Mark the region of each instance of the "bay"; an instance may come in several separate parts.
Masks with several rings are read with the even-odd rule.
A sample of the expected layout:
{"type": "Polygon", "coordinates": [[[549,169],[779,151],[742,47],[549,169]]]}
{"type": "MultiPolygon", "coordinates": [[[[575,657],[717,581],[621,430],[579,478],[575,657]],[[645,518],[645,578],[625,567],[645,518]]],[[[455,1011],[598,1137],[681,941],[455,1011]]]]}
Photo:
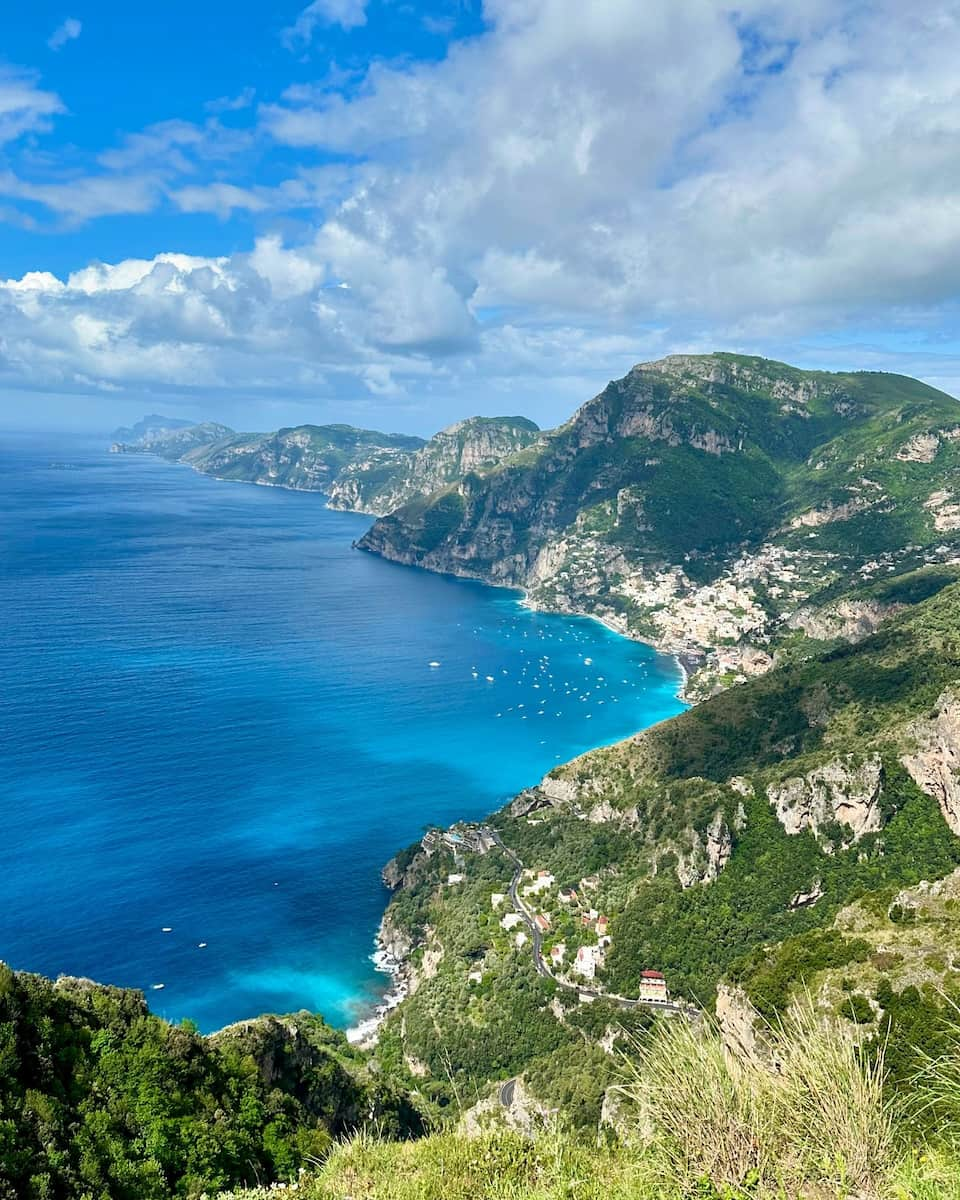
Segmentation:
{"type": "Polygon", "coordinates": [[[147,457],[109,455],[100,441],[4,434],[0,449],[0,957],[17,969],[80,975],[145,990],[156,1013],[211,1029],[263,1012],[310,1008],[342,1027],[355,1021],[381,993],[385,982],[369,959],[386,896],[378,875],[384,861],[432,825],[482,817],[559,762],[679,712],[679,667],[646,646],[622,639],[594,621],[533,613],[511,593],[390,564],[351,548],[371,519],[328,510],[318,495],[223,483],[147,457]]]}

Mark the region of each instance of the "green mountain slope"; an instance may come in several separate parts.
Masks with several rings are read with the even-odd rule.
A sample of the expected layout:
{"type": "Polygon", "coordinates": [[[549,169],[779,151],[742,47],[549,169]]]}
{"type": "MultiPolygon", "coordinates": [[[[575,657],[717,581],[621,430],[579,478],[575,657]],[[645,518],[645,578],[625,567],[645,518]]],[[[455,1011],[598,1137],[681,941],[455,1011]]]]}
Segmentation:
{"type": "Polygon", "coordinates": [[[173,461],[178,461],[186,454],[206,447],[222,439],[234,436],[234,432],[227,426],[213,422],[194,424],[178,422],[171,425],[154,426],[151,418],[146,418],[128,432],[135,435],[128,440],[120,439],[112,444],[111,451],[115,453],[147,453],[173,461]]]}
{"type": "Polygon", "coordinates": [[[312,491],[328,491],[343,469],[359,459],[368,459],[372,454],[387,462],[423,445],[422,439],[405,435],[380,433],[344,425],[304,425],[267,434],[238,434],[190,452],[182,459],[201,472],[223,479],[256,483],[312,491]]]}
{"type": "MultiPolygon", "coordinates": [[[[863,641],[775,669],[614,747],[597,750],[556,770],[490,820],[503,842],[530,870],[530,909],[548,917],[543,953],[564,946],[557,977],[617,995],[636,997],[644,969],[663,971],[672,993],[710,1005],[718,982],[752,949],[826,927],[855,896],[946,876],[960,861],[960,571],[931,568],[909,581],[914,596],[932,592],[863,641]],[[596,977],[588,983],[573,965],[580,946],[598,955],[596,977]],[[583,916],[589,909],[609,919],[603,935],[583,916]],[[573,887],[579,895],[564,901],[560,889],[573,887]]],[[[472,853],[433,834],[392,863],[388,881],[399,885],[385,918],[384,943],[406,951],[413,991],[391,1018],[383,1035],[385,1053],[416,1063],[437,1091],[451,1077],[463,1093],[520,1072],[545,1105],[561,1105],[575,1120],[595,1122],[612,1069],[606,1049],[643,1014],[624,1014],[611,1001],[579,1002],[576,993],[536,974],[524,927],[505,918],[513,862],[496,848],[472,853]]]]}
{"type": "Polygon", "coordinates": [[[395,1137],[423,1132],[422,1120],[407,1098],[371,1074],[363,1058],[349,1048],[343,1036],[306,1012],[285,1019],[259,1018],[203,1039],[188,1026],[172,1026],[149,1013],[141,993],[94,985],[89,980],[63,978],[54,983],[39,976],[16,973],[0,963],[0,1195],[6,1200],[99,1197],[146,1200],[211,1193],[225,1186],[289,1178],[303,1164],[327,1152],[334,1138],[367,1126],[395,1137]]]}
{"type": "Polygon", "coordinates": [[[960,556],[960,404],[917,380],[884,374],[808,372],[761,359],[716,354],[674,357],[636,367],[582,407],[570,420],[479,478],[471,476],[405,506],[374,524],[360,546],[397,561],[527,589],[533,602],[545,608],[602,615],[623,630],[709,666],[699,691],[769,667],[770,653],[787,640],[819,635],[823,605],[840,631],[860,636],[887,614],[873,602],[837,610],[836,599],[854,585],[960,556]]]}
{"type": "Polygon", "coordinates": [[[417,497],[430,494],[451,483],[455,484],[472,474],[489,470],[535,441],[540,431],[534,423],[522,417],[474,417],[457,423],[439,432],[417,451],[385,459],[377,456],[355,462],[341,472],[330,493],[330,507],[379,514],[390,512],[417,497]]]}
{"type": "Polygon", "coordinates": [[[398,434],[386,434],[345,425],[305,425],[265,434],[241,434],[213,421],[185,427],[155,427],[149,417],[134,428],[143,430],[135,440],[115,442],[111,449],[119,453],[149,453],[173,461],[185,462],[200,472],[222,479],[328,493],[341,473],[357,461],[387,465],[406,458],[425,444],[422,438],[398,434]]]}

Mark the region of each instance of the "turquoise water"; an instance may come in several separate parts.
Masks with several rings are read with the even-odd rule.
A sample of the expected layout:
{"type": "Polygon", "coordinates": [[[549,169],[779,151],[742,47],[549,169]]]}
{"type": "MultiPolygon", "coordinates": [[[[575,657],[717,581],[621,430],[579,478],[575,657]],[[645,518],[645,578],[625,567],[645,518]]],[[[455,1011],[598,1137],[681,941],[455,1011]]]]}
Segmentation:
{"type": "Polygon", "coordinates": [[[312,1008],[339,1025],[351,1024],[384,987],[368,956],[386,897],[378,869],[429,824],[483,816],[560,761],[678,712],[676,664],[589,621],[530,613],[512,594],[392,565],[350,548],[369,519],[327,511],[319,496],[219,482],[148,458],[112,456],[90,442],[7,436],[0,446],[0,957],[18,969],[75,974],[146,990],[154,1011],[210,1029],[261,1012],[312,1008]]]}

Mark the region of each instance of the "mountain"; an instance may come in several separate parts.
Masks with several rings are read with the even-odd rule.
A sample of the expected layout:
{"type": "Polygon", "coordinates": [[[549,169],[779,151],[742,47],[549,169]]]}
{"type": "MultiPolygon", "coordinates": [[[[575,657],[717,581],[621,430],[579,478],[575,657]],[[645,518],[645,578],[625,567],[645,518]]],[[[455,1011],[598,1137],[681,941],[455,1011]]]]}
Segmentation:
{"type": "Polygon", "coordinates": [[[361,547],[396,561],[527,590],[531,602],[545,609],[599,615],[619,629],[681,656],[701,671],[689,692],[694,698],[714,688],[769,668],[776,654],[802,641],[864,635],[886,615],[870,597],[847,603],[843,594],[855,585],[956,557],[960,551],[960,404],[949,396],[910,378],[874,372],[834,373],[806,371],[758,358],[712,353],[641,364],[585,404],[570,420],[481,475],[470,474],[379,519],[360,542],[361,547]]]}
{"type": "Polygon", "coordinates": [[[425,444],[422,438],[397,434],[385,434],[340,424],[321,426],[305,425],[264,434],[242,434],[215,422],[156,427],[153,418],[145,418],[134,428],[141,431],[136,440],[115,442],[110,449],[118,453],[149,453],[173,461],[186,462],[197,470],[221,479],[327,492],[344,468],[359,458],[368,463],[374,460],[388,466],[396,459],[404,459],[425,444]]]}
{"type": "Polygon", "coordinates": [[[305,425],[265,434],[238,434],[220,439],[211,445],[198,447],[184,456],[184,460],[201,472],[220,478],[303,490],[328,491],[344,469],[356,461],[369,461],[371,456],[385,464],[423,446],[423,439],[406,435],[381,433],[339,424],[321,426],[305,425]]]}
{"type": "Polygon", "coordinates": [[[110,448],[112,453],[148,453],[173,461],[179,461],[187,453],[209,445],[234,434],[229,427],[213,422],[206,422],[199,424],[179,423],[171,427],[155,427],[149,424],[152,418],[145,418],[138,426],[146,426],[133,441],[115,441],[110,448]]]}
{"type": "MultiPolygon", "coordinates": [[[[790,958],[792,984],[803,979],[803,962],[828,961],[839,969],[856,958],[826,932],[845,906],[866,895],[885,912],[897,891],[948,876],[960,863],[960,568],[932,567],[893,583],[888,600],[904,606],[877,632],[858,642],[772,669],[618,745],[597,750],[554,770],[490,819],[491,838],[459,826],[450,837],[433,830],[389,865],[384,878],[396,889],[384,920],[381,943],[404,962],[409,994],[389,1018],[381,1037],[383,1052],[415,1065],[420,1078],[439,1088],[448,1078],[459,1095],[488,1095],[494,1082],[520,1075],[533,1110],[561,1109],[574,1124],[595,1126],[620,1067],[611,1050],[629,1047],[653,1016],[600,996],[637,997],[646,970],[661,972],[673,997],[711,1008],[723,980],[745,980],[773,955],[770,946],[804,946],[809,960],[790,958]],[[527,925],[513,913],[509,886],[519,861],[528,911],[545,916],[541,951],[552,972],[538,970],[527,925]]],[[[942,969],[943,986],[960,995],[950,971],[942,969]]]]}
{"type": "Polygon", "coordinates": [[[541,432],[536,424],[522,417],[475,417],[459,422],[435,434],[425,445],[411,453],[385,458],[381,455],[355,461],[341,472],[330,492],[330,507],[381,515],[391,512],[417,497],[435,492],[449,484],[457,484],[469,475],[488,471],[535,441],[541,432]]]}
{"type": "Polygon", "coordinates": [[[117,443],[133,443],[149,435],[190,427],[196,423],[191,420],[152,414],[144,417],[131,427],[120,427],[113,432],[112,440],[117,443]]]}

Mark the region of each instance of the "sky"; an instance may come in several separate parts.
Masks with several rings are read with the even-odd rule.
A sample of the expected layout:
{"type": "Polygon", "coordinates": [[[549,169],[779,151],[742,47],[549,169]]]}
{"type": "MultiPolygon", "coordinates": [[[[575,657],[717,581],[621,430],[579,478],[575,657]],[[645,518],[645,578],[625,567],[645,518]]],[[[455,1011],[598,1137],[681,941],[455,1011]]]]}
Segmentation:
{"type": "Polygon", "coordinates": [[[142,6],[111,0],[38,0],[7,8],[0,32],[0,427],[106,430],[149,412],[216,420],[247,430],[329,420],[427,434],[468,414],[522,413],[549,427],[636,363],[672,353],[729,349],[821,368],[900,370],[960,396],[960,0],[735,0],[312,0],[207,0],[142,6]]]}

